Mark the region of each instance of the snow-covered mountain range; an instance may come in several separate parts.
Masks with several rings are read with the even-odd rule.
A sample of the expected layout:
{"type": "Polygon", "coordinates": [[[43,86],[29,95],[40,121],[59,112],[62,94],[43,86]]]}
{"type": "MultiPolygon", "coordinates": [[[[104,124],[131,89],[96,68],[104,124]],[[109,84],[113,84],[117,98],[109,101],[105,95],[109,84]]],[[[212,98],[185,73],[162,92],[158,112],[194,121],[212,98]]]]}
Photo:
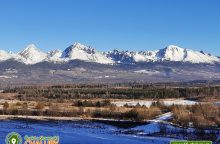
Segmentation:
{"type": "Polygon", "coordinates": [[[198,63],[207,63],[211,64],[216,63],[220,63],[220,58],[207,53],[192,50],[178,47],[179,46],[170,45],[163,49],[158,50],[154,51],[142,51],[138,52],[130,51],[122,51],[116,50],[105,52],[100,52],[89,46],[86,46],[79,43],[76,43],[66,48],[64,51],[59,50],[55,50],[45,53],[40,50],[33,44],[28,45],[22,52],[16,53],[11,52],[7,52],[3,50],[0,50],[0,61],[3,61],[11,59],[27,64],[34,64],[45,61],[57,63],[67,62],[71,60],[82,60],[88,62],[92,62],[104,64],[111,64],[122,63],[131,64],[139,62],[159,62],[168,61],[198,63]]]}

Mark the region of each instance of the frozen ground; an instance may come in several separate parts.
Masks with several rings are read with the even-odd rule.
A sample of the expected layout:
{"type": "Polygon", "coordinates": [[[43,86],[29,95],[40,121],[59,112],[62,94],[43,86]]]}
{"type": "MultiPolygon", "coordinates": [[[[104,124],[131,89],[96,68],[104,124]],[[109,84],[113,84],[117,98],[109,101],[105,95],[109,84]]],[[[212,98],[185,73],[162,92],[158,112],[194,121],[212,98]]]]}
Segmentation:
{"type": "MultiPolygon", "coordinates": [[[[113,126],[97,122],[79,120],[77,121],[39,121],[17,120],[0,120],[0,144],[5,142],[5,138],[8,133],[13,132],[18,132],[23,138],[25,135],[32,136],[60,136],[60,144],[132,144],[169,144],[170,140],[179,139],[184,139],[183,137],[179,136],[171,139],[169,135],[160,135],[161,127],[162,129],[164,125],[168,129],[173,131],[172,134],[182,130],[182,128],[178,128],[172,125],[167,121],[172,117],[172,113],[165,113],[157,118],[150,121],[149,123],[130,128],[126,128],[126,129],[113,126]],[[160,124],[163,123],[163,125],[160,124]]],[[[193,129],[187,129],[189,130],[193,132],[193,129]]]]}
{"type": "Polygon", "coordinates": [[[65,121],[57,122],[36,122],[13,120],[3,120],[5,121],[0,121],[0,143],[5,143],[4,140],[6,135],[11,132],[16,132],[20,133],[23,138],[25,135],[34,136],[59,136],[60,138],[60,144],[96,144],[113,144],[111,143],[118,144],[125,144],[129,143],[138,144],[165,144],[169,143],[169,138],[144,137],[142,137],[133,135],[117,134],[117,133],[120,129],[113,126],[105,125],[105,124],[86,121],[77,121],[69,122],[65,121]]]}
{"type": "MultiPolygon", "coordinates": [[[[157,101],[150,100],[144,101],[146,100],[136,100],[134,101],[121,101],[113,102],[113,104],[116,104],[118,106],[124,106],[126,104],[130,106],[137,106],[135,105],[140,104],[141,106],[145,105],[143,106],[150,107],[154,101],[155,102],[157,101]]],[[[197,102],[189,100],[175,99],[171,100],[163,100],[159,102],[161,102],[168,106],[171,105],[193,105],[197,103],[197,102]]]]}

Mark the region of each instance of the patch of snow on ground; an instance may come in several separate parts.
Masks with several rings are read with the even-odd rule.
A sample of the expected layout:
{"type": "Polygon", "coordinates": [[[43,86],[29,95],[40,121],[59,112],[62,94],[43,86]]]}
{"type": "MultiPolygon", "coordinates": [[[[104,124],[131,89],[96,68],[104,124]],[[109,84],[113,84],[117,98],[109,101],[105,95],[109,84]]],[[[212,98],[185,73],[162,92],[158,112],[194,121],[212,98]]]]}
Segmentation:
{"type": "MultiPolygon", "coordinates": [[[[126,104],[129,106],[136,106],[137,104],[141,104],[139,105],[149,107],[151,106],[153,102],[157,102],[152,100],[144,101],[138,100],[136,101],[123,101],[111,102],[117,106],[124,106],[126,104]]],[[[175,100],[167,100],[159,101],[165,104],[166,106],[175,105],[193,105],[199,103],[194,101],[189,100],[185,100],[177,99],[175,100]]]]}
{"type": "Polygon", "coordinates": [[[141,70],[133,71],[136,73],[145,74],[152,75],[159,74],[161,72],[154,70],[148,70],[145,69],[141,70]]]}
{"type": "Polygon", "coordinates": [[[154,120],[156,121],[163,121],[168,120],[172,118],[173,113],[169,112],[164,114],[163,114],[159,116],[159,117],[154,120]]]}

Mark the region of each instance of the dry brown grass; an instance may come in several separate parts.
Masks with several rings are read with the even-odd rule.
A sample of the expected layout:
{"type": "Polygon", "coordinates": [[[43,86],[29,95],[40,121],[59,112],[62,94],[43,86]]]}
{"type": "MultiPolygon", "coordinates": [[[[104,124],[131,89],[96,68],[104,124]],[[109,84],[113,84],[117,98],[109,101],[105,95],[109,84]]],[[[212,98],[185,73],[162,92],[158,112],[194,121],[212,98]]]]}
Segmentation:
{"type": "Polygon", "coordinates": [[[16,99],[17,93],[0,93],[0,99],[12,100],[16,99]]]}
{"type": "Polygon", "coordinates": [[[46,105],[42,102],[39,102],[37,103],[35,108],[38,110],[43,110],[45,106],[46,105]]]}
{"type": "Polygon", "coordinates": [[[174,115],[174,117],[173,122],[185,126],[189,126],[190,122],[195,127],[202,128],[206,128],[215,127],[219,126],[220,122],[220,111],[219,107],[214,104],[208,103],[210,104],[199,104],[191,106],[176,106],[172,107],[172,111],[174,115]]]}

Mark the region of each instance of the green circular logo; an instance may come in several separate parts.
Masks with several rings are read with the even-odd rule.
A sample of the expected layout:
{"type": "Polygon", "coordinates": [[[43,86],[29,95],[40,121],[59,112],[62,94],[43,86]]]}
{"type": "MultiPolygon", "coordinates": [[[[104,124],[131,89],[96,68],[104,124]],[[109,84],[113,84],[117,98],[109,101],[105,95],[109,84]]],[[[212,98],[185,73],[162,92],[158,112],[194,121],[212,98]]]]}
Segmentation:
{"type": "Polygon", "coordinates": [[[22,144],[22,139],[21,135],[15,132],[12,132],[7,135],[5,140],[6,144],[22,144]]]}

